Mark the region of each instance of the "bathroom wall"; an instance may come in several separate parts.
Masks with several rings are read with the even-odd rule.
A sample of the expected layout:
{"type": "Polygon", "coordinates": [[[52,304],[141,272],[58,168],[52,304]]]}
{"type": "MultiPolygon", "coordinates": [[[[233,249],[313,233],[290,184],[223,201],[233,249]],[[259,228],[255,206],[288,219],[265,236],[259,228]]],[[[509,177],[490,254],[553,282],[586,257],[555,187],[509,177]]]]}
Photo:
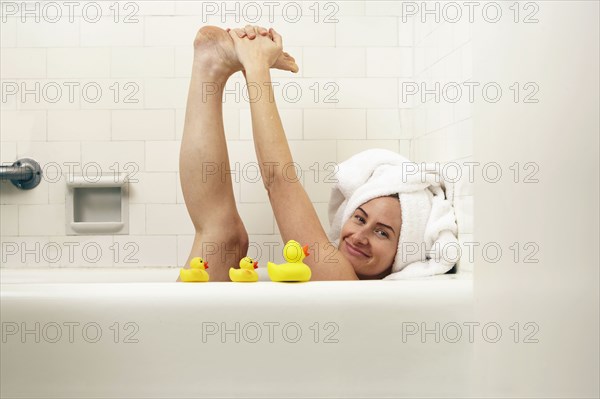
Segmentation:
{"type": "Polygon", "coordinates": [[[473,272],[473,259],[468,255],[469,251],[464,242],[474,242],[473,233],[473,191],[474,175],[468,165],[474,161],[472,118],[472,107],[475,96],[470,96],[470,86],[464,84],[472,79],[472,49],[471,38],[472,26],[464,9],[447,7],[444,2],[433,2],[420,6],[413,17],[414,29],[414,80],[413,85],[405,85],[404,99],[411,102],[414,114],[413,131],[413,138],[411,142],[411,159],[416,162],[433,163],[447,178],[449,184],[453,185],[453,201],[456,213],[458,229],[458,236],[464,256],[459,260],[458,269],[463,272],[473,272]]]}
{"type": "MultiPolygon", "coordinates": [[[[192,41],[198,28],[205,24],[231,28],[249,23],[276,27],[283,37],[284,49],[295,57],[301,69],[298,75],[275,70],[272,74],[279,84],[274,90],[294,160],[301,166],[303,182],[326,230],[332,162],[339,162],[364,149],[378,147],[389,148],[417,161],[468,160],[473,156],[468,104],[422,102],[415,96],[407,101],[401,98],[407,84],[445,77],[465,80],[470,74],[468,30],[457,26],[419,24],[403,13],[402,2],[364,1],[315,3],[309,2],[275,2],[275,7],[253,2],[191,2],[76,2],[73,10],[58,2],[59,8],[36,3],[2,2],[1,55],[2,104],[0,159],[4,165],[24,156],[34,158],[44,167],[44,178],[38,188],[22,192],[6,182],[0,183],[2,267],[181,267],[188,256],[194,231],[184,203],[179,180],[178,159],[192,59],[192,41]],[[100,172],[107,174],[119,171],[129,174],[129,235],[67,236],[65,226],[66,179],[71,172],[93,176],[100,172]]],[[[230,79],[223,105],[235,198],[251,239],[250,253],[264,265],[267,260],[281,260],[282,243],[262,182],[257,180],[249,110],[240,73],[230,79]]],[[[467,239],[471,233],[472,193],[468,186],[458,184],[455,199],[461,239],[467,239]]]]}

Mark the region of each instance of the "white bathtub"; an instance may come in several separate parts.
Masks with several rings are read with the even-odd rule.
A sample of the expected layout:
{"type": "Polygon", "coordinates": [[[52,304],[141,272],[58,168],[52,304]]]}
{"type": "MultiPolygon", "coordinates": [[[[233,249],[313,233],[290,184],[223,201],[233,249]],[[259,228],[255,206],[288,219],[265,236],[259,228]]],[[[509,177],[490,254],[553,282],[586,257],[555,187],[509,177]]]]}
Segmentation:
{"type": "Polygon", "coordinates": [[[93,270],[86,269],[6,270],[0,272],[2,337],[1,352],[1,397],[268,397],[469,396],[472,391],[473,345],[465,339],[452,344],[443,334],[440,343],[433,342],[436,334],[422,335],[422,327],[435,329],[435,323],[461,322],[471,320],[473,303],[472,280],[459,275],[409,281],[315,282],[291,284],[266,282],[185,284],[172,282],[179,272],[175,269],[93,270]]]}

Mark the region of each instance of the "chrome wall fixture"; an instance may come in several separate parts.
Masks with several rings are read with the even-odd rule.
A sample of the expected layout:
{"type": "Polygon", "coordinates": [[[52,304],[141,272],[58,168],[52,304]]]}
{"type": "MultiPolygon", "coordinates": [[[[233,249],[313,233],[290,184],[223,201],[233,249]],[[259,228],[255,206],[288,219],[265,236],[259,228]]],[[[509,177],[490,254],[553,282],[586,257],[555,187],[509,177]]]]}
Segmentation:
{"type": "Polygon", "coordinates": [[[42,176],[42,171],[39,164],[35,160],[27,158],[23,158],[16,161],[10,166],[0,165],[0,180],[9,180],[18,188],[26,190],[34,188],[40,183],[42,176]]]}

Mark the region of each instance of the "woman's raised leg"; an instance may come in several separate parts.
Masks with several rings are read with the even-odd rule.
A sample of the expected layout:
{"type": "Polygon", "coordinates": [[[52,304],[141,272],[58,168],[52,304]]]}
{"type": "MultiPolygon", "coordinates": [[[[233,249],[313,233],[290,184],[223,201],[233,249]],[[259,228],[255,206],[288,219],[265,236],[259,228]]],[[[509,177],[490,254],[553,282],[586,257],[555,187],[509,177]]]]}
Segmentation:
{"type": "MultiPolygon", "coordinates": [[[[208,262],[211,281],[228,281],[228,268],[237,265],[240,259],[245,256],[248,248],[248,235],[236,207],[230,175],[226,171],[230,166],[223,124],[222,107],[223,90],[228,78],[234,73],[243,69],[237,58],[232,39],[225,30],[212,26],[207,26],[200,29],[194,41],[194,59],[188,97],[179,164],[181,184],[185,202],[196,231],[192,248],[184,267],[188,267],[192,257],[201,256],[208,262]]],[[[286,53],[272,67],[291,71],[298,70],[293,58],[286,53]]]]}

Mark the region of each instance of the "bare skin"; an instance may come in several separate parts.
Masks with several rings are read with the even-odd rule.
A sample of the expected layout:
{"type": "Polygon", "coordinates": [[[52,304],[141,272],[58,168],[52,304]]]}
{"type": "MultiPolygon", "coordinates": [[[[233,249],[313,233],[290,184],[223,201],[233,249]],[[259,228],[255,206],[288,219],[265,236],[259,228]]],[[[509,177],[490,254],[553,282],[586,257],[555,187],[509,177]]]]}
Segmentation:
{"type": "MultiPolygon", "coordinates": [[[[229,77],[244,68],[237,57],[233,41],[229,33],[217,27],[207,26],[200,29],[194,41],[194,57],[186,111],[179,166],[182,189],[185,202],[196,231],[191,250],[184,267],[189,269],[189,262],[194,257],[200,256],[209,263],[210,281],[229,281],[228,273],[229,267],[237,265],[240,259],[246,256],[248,248],[248,234],[236,208],[230,173],[220,173],[230,168],[230,164],[224,130],[222,106],[223,90],[229,77]]],[[[282,52],[271,68],[297,72],[298,68],[293,57],[282,52]]]]}

